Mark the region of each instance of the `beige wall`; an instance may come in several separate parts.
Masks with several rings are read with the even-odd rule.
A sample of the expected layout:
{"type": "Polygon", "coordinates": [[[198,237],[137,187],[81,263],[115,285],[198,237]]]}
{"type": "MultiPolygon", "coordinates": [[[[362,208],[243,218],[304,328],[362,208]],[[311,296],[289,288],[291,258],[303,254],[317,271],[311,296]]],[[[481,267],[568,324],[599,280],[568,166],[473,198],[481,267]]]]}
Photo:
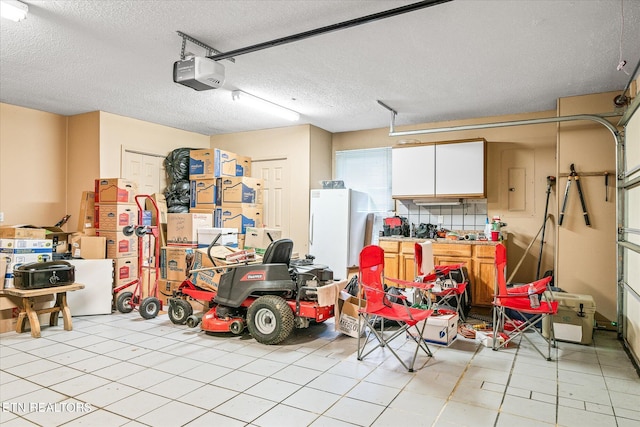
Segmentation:
{"type": "Polygon", "coordinates": [[[66,146],[67,121],[65,117],[53,114],[11,105],[0,102],[0,211],[4,212],[4,224],[30,224],[44,226],[56,224],[66,213],[66,177],[67,173],[66,146]]]}
{"type": "Polygon", "coordinates": [[[0,209],[5,215],[4,224],[30,223],[37,225],[53,225],[66,214],[73,215],[65,228],[69,231],[76,231],[81,193],[93,190],[93,181],[99,177],[119,177],[121,173],[121,154],[124,148],[150,153],[165,155],[174,149],[184,147],[209,148],[209,137],[168,127],[98,111],[68,117],[0,103],[0,209]]]}
{"type": "Polygon", "coordinates": [[[83,114],[68,117],[68,137],[67,141],[68,151],[67,159],[69,164],[67,181],[68,211],[72,216],[69,222],[68,232],[78,230],[80,199],[83,191],[93,191],[95,178],[100,176],[100,111],[83,114]]]}
{"type": "MultiPolygon", "coordinates": [[[[557,153],[559,173],[568,173],[570,164],[573,163],[578,173],[599,173],[599,176],[585,176],[580,178],[591,224],[591,227],[586,227],[575,183],[571,184],[563,226],[559,227],[557,259],[557,280],[559,286],[569,292],[592,295],[596,302],[598,318],[602,319],[602,326],[611,326],[610,322],[616,320],[617,281],[616,276],[616,240],[617,236],[616,215],[616,200],[613,188],[613,175],[610,181],[609,201],[605,201],[605,192],[603,172],[608,171],[612,173],[616,170],[615,155],[615,142],[610,132],[601,125],[589,122],[562,123],[559,128],[557,153]]],[[[558,115],[566,115],[612,112],[613,107],[612,100],[617,93],[607,93],[560,99],[558,103],[558,115]]],[[[563,202],[567,178],[559,178],[558,187],[563,190],[558,194],[558,204],[563,202]]],[[[616,118],[611,121],[615,124],[620,118],[616,118]]]]}
{"type": "Polygon", "coordinates": [[[310,171],[309,178],[309,185],[310,189],[315,189],[322,188],[321,181],[332,178],[332,134],[322,129],[310,125],[310,138],[309,167],[310,171]]]}
{"type": "Polygon", "coordinates": [[[121,177],[121,159],[123,150],[128,149],[144,153],[157,154],[165,156],[171,151],[177,148],[187,147],[196,149],[209,148],[209,136],[199,134],[117,115],[105,112],[100,112],[100,178],[121,177]]]}
{"type": "Polygon", "coordinates": [[[289,236],[294,242],[295,250],[302,255],[306,254],[308,250],[308,228],[310,183],[311,177],[322,179],[330,179],[330,167],[325,160],[321,162],[327,166],[325,172],[316,172],[316,165],[311,157],[312,151],[318,156],[323,146],[326,151],[325,159],[330,159],[330,145],[328,141],[327,132],[309,125],[301,125],[289,127],[222,135],[215,135],[210,138],[211,148],[219,148],[260,160],[286,158],[289,169],[290,185],[290,204],[289,208],[291,223],[289,236]]]}

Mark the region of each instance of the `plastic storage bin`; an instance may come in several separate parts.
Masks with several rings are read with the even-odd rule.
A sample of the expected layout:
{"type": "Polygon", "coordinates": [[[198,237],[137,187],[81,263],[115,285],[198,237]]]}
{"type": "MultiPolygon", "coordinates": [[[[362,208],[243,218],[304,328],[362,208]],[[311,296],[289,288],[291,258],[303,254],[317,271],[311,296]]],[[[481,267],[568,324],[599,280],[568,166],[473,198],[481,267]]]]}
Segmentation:
{"type": "MultiPolygon", "coordinates": [[[[572,342],[583,344],[591,344],[593,335],[594,321],[594,316],[596,309],[595,301],[591,295],[576,294],[559,292],[553,292],[553,299],[559,303],[557,314],[553,316],[554,328],[556,340],[572,342]]],[[[550,327],[550,318],[546,317],[543,321],[543,337],[549,337],[550,327]]]]}

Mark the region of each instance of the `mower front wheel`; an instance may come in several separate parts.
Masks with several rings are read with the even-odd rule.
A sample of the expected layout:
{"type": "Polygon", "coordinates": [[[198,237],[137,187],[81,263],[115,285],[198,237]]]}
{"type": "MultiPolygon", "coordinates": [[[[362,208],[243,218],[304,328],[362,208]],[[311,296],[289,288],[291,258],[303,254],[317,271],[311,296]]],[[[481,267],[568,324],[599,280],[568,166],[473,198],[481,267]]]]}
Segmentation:
{"type": "Polygon", "coordinates": [[[292,332],[294,325],[294,316],[292,310],[284,299],[275,295],[266,295],[260,297],[250,305],[247,311],[247,326],[250,333],[258,342],[268,345],[277,344],[285,340],[292,332]]]}
{"type": "Polygon", "coordinates": [[[169,305],[168,315],[172,323],[179,325],[182,325],[186,323],[188,317],[193,314],[193,309],[189,302],[183,299],[178,298],[174,298],[170,300],[169,305]]]}
{"type": "Polygon", "coordinates": [[[122,313],[128,313],[133,310],[132,299],[133,293],[128,291],[129,292],[124,292],[118,295],[116,302],[116,308],[122,313]]]}
{"type": "Polygon", "coordinates": [[[160,309],[160,302],[158,298],[154,297],[146,297],[142,302],[139,309],[141,315],[145,319],[151,319],[156,317],[160,309]]]}

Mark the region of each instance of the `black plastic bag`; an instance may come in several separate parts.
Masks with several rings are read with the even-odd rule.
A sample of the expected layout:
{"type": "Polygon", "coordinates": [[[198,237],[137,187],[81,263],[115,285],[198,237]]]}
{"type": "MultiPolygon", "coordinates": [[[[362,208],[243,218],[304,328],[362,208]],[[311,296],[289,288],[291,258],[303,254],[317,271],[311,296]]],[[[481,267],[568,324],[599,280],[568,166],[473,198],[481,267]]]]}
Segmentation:
{"type": "Polygon", "coordinates": [[[164,160],[164,165],[168,182],[171,183],[179,181],[189,180],[189,174],[190,148],[178,148],[169,153],[164,160]]]}

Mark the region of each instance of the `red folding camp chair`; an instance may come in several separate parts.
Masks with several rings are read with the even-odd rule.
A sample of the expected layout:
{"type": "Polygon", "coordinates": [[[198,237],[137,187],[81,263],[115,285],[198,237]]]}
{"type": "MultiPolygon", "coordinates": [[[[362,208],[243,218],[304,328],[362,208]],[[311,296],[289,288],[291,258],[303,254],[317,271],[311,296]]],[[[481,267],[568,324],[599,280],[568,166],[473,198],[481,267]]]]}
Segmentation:
{"type": "Polygon", "coordinates": [[[450,307],[458,313],[461,320],[465,322],[466,318],[464,311],[463,298],[468,284],[468,280],[465,276],[463,268],[464,263],[448,265],[434,265],[432,245],[430,241],[426,241],[421,243],[416,242],[414,248],[414,256],[416,275],[416,281],[433,283],[430,293],[436,297],[439,306],[445,305],[450,307]],[[462,281],[456,281],[452,276],[452,272],[457,270],[461,271],[462,281]]]}
{"type": "MultiPolygon", "coordinates": [[[[406,298],[401,295],[391,295],[384,290],[384,257],[384,251],[381,247],[374,245],[366,246],[361,252],[359,259],[359,284],[366,300],[366,305],[359,310],[359,322],[360,330],[364,332],[364,336],[358,335],[358,360],[362,360],[375,350],[387,348],[409,372],[413,372],[415,362],[420,348],[430,357],[432,353],[422,337],[426,324],[426,320],[433,312],[433,310],[410,307],[407,303],[406,298]],[[412,358],[407,364],[393,347],[389,345],[393,339],[406,336],[413,340],[416,345],[412,358]],[[397,322],[399,328],[389,331],[385,331],[384,324],[385,319],[397,322]],[[399,299],[400,303],[391,301],[392,297],[399,299]]],[[[393,282],[406,287],[414,287],[426,289],[428,285],[414,282],[400,281],[394,278],[393,282]]]]}
{"type": "Polygon", "coordinates": [[[552,278],[551,276],[514,288],[508,289],[506,281],[506,247],[500,243],[496,247],[496,286],[493,304],[493,323],[494,327],[493,342],[493,351],[506,346],[518,336],[523,336],[534,348],[540,354],[547,360],[551,360],[551,348],[556,346],[552,319],[550,323],[550,331],[548,339],[544,337],[541,330],[535,325],[545,317],[557,314],[558,308],[558,302],[552,300],[551,293],[546,291],[552,278]],[[525,333],[530,330],[537,332],[547,343],[547,352],[546,356],[525,333]],[[504,341],[499,340],[499,331],[504,331],[506,336],[504,341]],[[522,321],[512,319],[516,316],[524,320],[522,321]],[[512,325],[507,332],[505,324],[512,325]]]}

